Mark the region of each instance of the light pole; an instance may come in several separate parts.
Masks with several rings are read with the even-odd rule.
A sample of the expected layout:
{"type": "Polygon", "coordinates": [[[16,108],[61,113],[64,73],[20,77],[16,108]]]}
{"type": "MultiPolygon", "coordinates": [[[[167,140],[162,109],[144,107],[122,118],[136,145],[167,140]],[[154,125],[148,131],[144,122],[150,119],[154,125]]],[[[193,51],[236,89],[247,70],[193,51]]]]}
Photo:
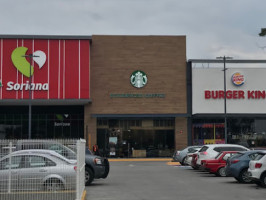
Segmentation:
{"type": "Polygon", "coordinates": [[[217,57],[217,59],[223,59],[223,62],[224,66],[222,71],[224,72],[224,132],[225,142],[227,145],[227,111],[226,96],[226,69],[227,71],[226,64],[226,60],[228,59],[232,59],[232,57],[228,57],[222,56],[224,57],[217,57]]]}
{"type": "Polygon", "coordinates": [[[29,57],[30,61],[29,70],[29,120],[28,127],[29,125],[28,134],[28,139],[31,139],[31,127],[32,115],[31,117],[32,111],[32,101],[31,103],[32,97],[31,83],[32,81],[31,69],[32,59],[34,57],[40,57],[32,54],[28,54],[30,55],[24,55],[21,57],[29,57]]]}

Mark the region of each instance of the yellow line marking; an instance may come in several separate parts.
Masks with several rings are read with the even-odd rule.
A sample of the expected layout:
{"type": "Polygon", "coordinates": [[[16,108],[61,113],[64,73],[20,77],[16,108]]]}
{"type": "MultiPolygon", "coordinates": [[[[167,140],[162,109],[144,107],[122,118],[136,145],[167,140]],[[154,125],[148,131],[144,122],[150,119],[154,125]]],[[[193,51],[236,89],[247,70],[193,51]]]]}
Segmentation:
{"type": "Polygon", "coordinates": [[[83,193],[81,200],[85,200],[86,198],[86,190],[84,190],[83,193]]]}
{"type": "Polygon", "coordinates": [[[107,159],[111,162],[127,162],[131,161],[129,162],[136,161],[163,161],[163,162],[167,161],[171,161],[173,159],[169,158],[126,158],[118,159],[120,158],[116,159],[116,158],[111,159],[113,158],[109,159],[111,158],[107,159]]]}
{"type": "Polygon", "coordinates": [[[167,162],[167,165],[176,166],[182,165],[178,162],[167,162]]]}

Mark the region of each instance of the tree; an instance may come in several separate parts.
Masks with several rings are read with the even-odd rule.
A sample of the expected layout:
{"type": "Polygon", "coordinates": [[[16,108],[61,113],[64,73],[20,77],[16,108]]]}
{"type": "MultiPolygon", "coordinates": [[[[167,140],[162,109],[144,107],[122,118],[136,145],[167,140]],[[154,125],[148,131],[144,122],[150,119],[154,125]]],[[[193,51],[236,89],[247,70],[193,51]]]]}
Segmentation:
{"type": "Polygon", "coordinates": [[[265,36],[266,34],[266,28],[261,28],[261,33],[260,31],[259,36],[265,36]]]}

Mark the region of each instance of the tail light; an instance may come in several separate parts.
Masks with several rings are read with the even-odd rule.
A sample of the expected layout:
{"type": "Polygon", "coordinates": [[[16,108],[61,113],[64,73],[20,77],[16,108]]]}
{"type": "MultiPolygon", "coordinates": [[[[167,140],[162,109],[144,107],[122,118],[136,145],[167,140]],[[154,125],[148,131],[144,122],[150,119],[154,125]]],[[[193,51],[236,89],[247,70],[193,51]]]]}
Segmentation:
{"type": "Polygon", "coordinates": [[[205,155],[209,154],[205,151],[206,152],[201,152],[201,155],[205,155]]]}
{"type": "Polygon", "coordinates": [[[255,168],[261,168],[262,164],[263,163],[256,163],[255,166],[255,168]]]}
{"type": "Polygon", "coordinates": [[[74,166],[74,170],[77,171],[77,166],[74,166]]]}
{"type": "Polygon", "coordinates": [[[238,160],[232,160],[231,163],[234,164],[240,161],[238,160]]]}

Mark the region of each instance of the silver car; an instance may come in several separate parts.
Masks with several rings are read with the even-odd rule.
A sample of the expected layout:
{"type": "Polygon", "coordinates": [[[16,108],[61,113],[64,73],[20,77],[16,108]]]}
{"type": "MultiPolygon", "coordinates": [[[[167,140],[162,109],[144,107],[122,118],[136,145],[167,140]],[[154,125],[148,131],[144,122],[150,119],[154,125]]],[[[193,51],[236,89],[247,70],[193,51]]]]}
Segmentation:
{"type": "Polygon", "coordinates": [[[181,150],[176,150],[173,156],[173,161],[180,162],[181,165],[185,165],[185,159],[188,153],[193,153],[200,149],[203,146],[189,146],[181,150]]]}
{"type": "Polygon", "coordinates": [[[48,150],[20,150],[12,153],[0,159],[0,191],[2,192],[38,190],[54,190],[71,189],[75,189],[76,181],[76,167],[75,162],[70,162],[62,156],[54,151],[48,150]]]}

